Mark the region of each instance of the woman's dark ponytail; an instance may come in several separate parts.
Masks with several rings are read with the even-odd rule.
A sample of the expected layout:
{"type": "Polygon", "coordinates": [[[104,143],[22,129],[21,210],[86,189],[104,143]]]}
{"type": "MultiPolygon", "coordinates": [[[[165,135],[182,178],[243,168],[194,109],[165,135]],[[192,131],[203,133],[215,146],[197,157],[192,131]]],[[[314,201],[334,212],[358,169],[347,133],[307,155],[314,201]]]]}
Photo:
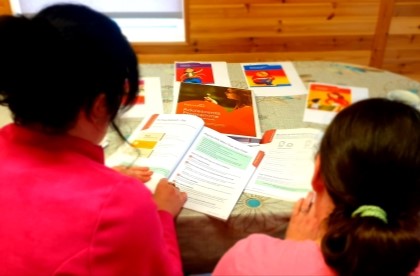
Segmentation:
{"type": "Polygon", "coordinates": [[[326,220],[327,229],[321,243],[321,249],[326,263],[341,275],[407,275],[417,267],[420,261],[420,223],[419,219],[420,201],[420,113],[413,108],[401,103],[378,98],[358,102],[341,111],[327,129],[320,146],[320,170],[326,189],[336,207],[326,220]],[[373,208],[374,213],[369,215],[360,209],[373,208]]]}
{"type": "Polygon", "coordinates": [[[356,216],[352,218],[348,212],[336,208],[327,221],[327,231],[322,240],[321,247],[326,263],[337,271],[340,276],[375,275],[409,275],[419,263],[420,255],[420,240],[417,232],[420,227],[418,216],[415,215],[411,218],[391,218],[388,224],[375,217],[364,217],[356,216]]]}

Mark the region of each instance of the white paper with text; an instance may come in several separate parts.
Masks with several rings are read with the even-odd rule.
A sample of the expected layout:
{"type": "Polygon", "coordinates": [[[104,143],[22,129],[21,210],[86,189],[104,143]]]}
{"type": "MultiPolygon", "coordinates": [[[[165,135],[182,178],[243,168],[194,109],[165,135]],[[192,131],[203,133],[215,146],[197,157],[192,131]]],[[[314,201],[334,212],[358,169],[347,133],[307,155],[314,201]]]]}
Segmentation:
{"type": "Polygon", "coordinates": [[[227,219],[248,182],[262,158],[262,153],[257,149],[238,142],[211,129],[205,127],[170,178],[180,189],[188,193],[188,199],[184,207],[197,211],[225,220],[227,219]]]}
{"type": "Polygon", "coordinates": [[[276,130],[273,138],[271,142],[266,144],[261,144],[258,148],[266,153],[264,158],[254,175],[245,189],[245,192],[289,201],[295,201],[304,196],[312,189],[311,185],[311,181],[314,170],[314,165],[315,157],[322,134],[321,130],[309,128],[302,128],[300,129],[294,129],[276,130]]]}

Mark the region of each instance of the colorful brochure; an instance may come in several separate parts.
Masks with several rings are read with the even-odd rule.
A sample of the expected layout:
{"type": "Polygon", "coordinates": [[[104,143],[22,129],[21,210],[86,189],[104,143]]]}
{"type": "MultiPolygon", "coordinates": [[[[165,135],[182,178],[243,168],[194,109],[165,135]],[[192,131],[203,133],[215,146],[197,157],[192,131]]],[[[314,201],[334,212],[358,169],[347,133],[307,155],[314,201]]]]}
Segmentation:
{"type": "Polygon", "coordinates": [[[335,116],[335,115],[346,107],[355,102],[368,98],[368,89],[359,87],[341,86],[322,83],[311,83],[309,86],[303,121],[324,124],[329,124],[335,116]]]}
{"type": "Polygon", "coordinates": [[[284,96],[306,94],[307,91],[303,83],[293,65],[291,62],[283,62],[279,63],[253,63],[241,64],[248,88],[253,90],[257,96],[284,96]]]}
{"type": "MultiPolygon", "coordinates": [[[[215,85],[231,87],[230,81],[226,62],[208,62],[190,61],[188,62],[174,62],[174,71],[175,69],[174,77],[173,94],[175,99],[177,98],[181,83],[189,83],[209,85],[215,85]]],[[[173,109],[175,111],[176,107],[175,101],[174,104],[173,109]]]]}
{"type": "Polygon", "coordinates": [[[255,98],[252,90],[210,85],[206,85],[187,83],[181,83],[178,96],[174,101],[176,105],[175,113],[180,114],[193,114],[203,119],[206,126],[229,136],[236,137],[260,137],[260,128],[255,98]]]}

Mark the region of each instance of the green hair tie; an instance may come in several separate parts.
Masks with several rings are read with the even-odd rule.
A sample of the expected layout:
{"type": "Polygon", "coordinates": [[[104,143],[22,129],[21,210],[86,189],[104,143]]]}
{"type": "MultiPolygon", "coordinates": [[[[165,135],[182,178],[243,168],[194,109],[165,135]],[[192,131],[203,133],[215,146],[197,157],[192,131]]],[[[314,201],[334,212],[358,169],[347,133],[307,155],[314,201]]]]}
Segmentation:
{"type": "Polygon", "coordinates": [[[373,205],[363,205],[361,206],[353,212],[351,216],[354,217],[358,215],[360,215],[360,217],[375,217],[381,220],[385,223],[387,223],[387,215],[385,211],[381,208],[377,206],[373,205]]]}

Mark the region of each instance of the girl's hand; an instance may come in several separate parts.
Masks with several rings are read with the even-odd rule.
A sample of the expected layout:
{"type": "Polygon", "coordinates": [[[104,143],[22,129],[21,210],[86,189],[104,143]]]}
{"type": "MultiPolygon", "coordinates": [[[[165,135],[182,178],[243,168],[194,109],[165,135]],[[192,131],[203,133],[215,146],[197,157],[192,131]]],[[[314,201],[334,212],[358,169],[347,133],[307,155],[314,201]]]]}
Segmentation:
{"type": "Polygon", "coordinates": [[[185,192],[181,192],[174,184],[170,182],[165,178],[163,178],[158,183],[153,197],[157,206],[159,210],[163,210],[169,212],[175,217],[178,215],[181,210],[187,199],[187,195],[185,192]]]}
{"type": "Polygon", "coordinates": [[[144,183],[150,180],[153,173],[148,167],[132,167],[118,166],[114,166],[113,169],[125,175],[130,176],[139,180],[144,183]]]}
{"type": "Polygon", "coordinates": [[[315,217],[315,207],[314,209],[313,204],[315,197],[315,192],[309,192],[306,198],[303,198],[297,201],[294,206],[289,224],[286,233],[286,239],[297,240],[315,240],[319,237],[320,229],[320,224],[319,220],[315,217]]]}

